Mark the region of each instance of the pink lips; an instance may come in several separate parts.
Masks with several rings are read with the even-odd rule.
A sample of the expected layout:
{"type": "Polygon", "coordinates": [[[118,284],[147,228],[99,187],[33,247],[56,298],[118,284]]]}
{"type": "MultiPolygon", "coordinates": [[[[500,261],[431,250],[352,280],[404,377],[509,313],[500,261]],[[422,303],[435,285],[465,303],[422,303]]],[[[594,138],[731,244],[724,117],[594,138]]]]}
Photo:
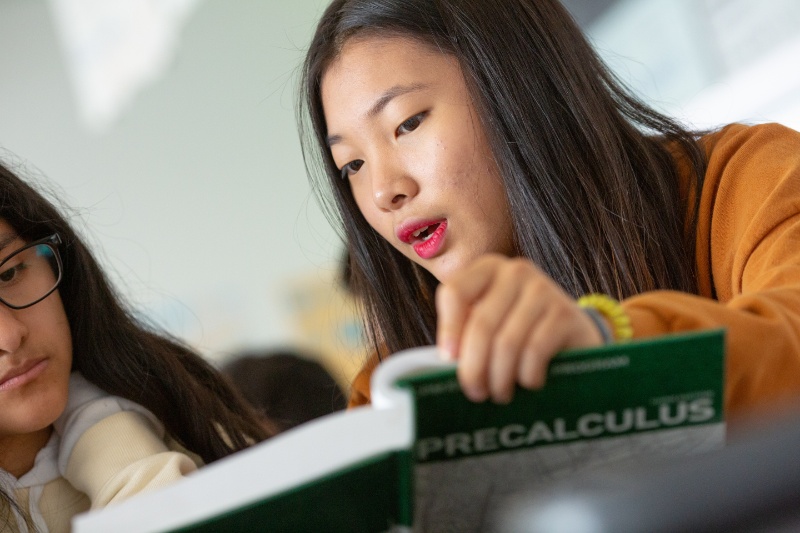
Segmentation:
{"type": "Polygon", "coordinates": [[[398,229],[397,234],[400,241],[411,244],[416,253],[423,259],[428,259],[436,255],[442,247],[447,226],[447,219],[434,220],[406,223],[398,229]]]}
{"type": "Polygon", "coordinates": [[[16,388],[26,384],[35,379],[47,368],[48,359],[38,359],[32,360],[16,367],[5,373],[0,379],[0,392],[2,392],[16,388]]]}

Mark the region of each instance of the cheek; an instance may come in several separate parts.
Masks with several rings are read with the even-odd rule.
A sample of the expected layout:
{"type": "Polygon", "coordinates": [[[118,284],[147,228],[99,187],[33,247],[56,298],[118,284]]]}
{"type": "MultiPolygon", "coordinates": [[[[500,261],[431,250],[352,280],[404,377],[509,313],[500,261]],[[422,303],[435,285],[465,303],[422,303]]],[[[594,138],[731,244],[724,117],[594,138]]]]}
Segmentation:
{"type": "Polygon", "coordinates": [[[53,315],[57,324],[54,330],[54,341],[60,349],[63,357],[68,359],[71,364],[73,350],[70,324],[64,308],[60,298],[60,294],[56,293],[59,297],[57,303],[53,301],[53,315]]]}
{"type": "Polygon", "coordinates": [[[450,189],[467,187],[474,193],[479,192],[475,188],[480,187],[495,166],[492,157],[487,148],[475,131],[470,128],[466,128],[455,135],[442,136],[435,139],[424,158],[428,172],[432,172],[433,176],[442,187],[450,189]]]}
{"type": "Polygon", "coordinates": [[[69,321],[58,292],[55,293],[32,308],[36,310],[37,314],[31,326],[37,332],[37,343],[42,350],[47,350],[53,359],[53,363],[57,366],[59,374],[67,373],[71,370],[73,355],[73,345],[69,321]]]}
{"type": "Polygon", "coordinates": [[[370,197],[369,193],[363,185],[351,181],[350,188],[350,192],[357,206],[359,211],[369,222],[370,218],[368,214],[370,205],[370,197]]]}
{"type": "Polygon", "coordinates": [[[62,350],[62,355],[69,368],[72,369],[73,349],[70,326],[65,316],[64,322],[61,325],[60,335],[62,350]]]}

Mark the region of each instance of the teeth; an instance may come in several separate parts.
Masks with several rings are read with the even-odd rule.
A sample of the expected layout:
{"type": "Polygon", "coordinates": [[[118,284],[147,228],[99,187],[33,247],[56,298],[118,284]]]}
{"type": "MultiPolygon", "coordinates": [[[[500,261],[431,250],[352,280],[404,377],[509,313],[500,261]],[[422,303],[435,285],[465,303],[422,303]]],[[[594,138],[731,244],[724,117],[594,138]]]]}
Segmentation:
{"type": "Polygon", "coordinates": [[[412,234],[414,238],[419,238],[420,235],[427,230],[429,226],[425,226],[425,227],[419,229],[412,234]]]}

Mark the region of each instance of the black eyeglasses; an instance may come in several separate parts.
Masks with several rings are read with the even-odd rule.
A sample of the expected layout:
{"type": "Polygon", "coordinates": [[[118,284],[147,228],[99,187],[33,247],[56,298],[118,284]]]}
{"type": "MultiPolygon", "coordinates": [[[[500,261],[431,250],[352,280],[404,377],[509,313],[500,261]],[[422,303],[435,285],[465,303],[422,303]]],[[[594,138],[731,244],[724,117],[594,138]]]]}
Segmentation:
{"type": "Polygon", "coordinates": [[[54,234],[30,243],[15,251],[3,260],[0,264],[0,302],[13,309],[21,309],[29,307],[39,302],[56,290],[62,278],[62,263],[58,250],[58,246],[62,242],[58,234],[54,234]]]}

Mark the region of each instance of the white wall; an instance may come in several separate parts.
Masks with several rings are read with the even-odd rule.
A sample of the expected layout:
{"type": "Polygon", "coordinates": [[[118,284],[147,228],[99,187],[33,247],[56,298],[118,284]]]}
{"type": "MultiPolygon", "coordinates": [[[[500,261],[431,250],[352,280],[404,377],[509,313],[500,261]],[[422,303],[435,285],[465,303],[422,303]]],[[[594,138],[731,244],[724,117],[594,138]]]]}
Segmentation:
{"type": "Polygon", "coordinates": [[[304,275],[329,275],[334,268],[341,244],[310,193],[300,152],[294,117],[295,80],[293,76],[325,1],[202,0],[184,29],[176,59],[163,79],[140,94],[120,121],[103,134],[93,134],[81,125],[48,2],[41,0],[0,0],[0,147],[32,164],[77,212],[75,220],[104,251],[104,260],[116,273],[115,278],[141,309],[170,330],[211,354],[245,345],[284,343],[291,335],[284,290],[288,281],[304,275]]]}
{"type": "Polygon", "coordinates": [[[653,105],[697,127],[706,128],[737,121],[755,122],[778,121],[800,130],[800,71],[797,67],[800,54],[800,3],[794,0],[620,0],[589,27],[589,33],[601,54],[623,80],[653,105]]]}

